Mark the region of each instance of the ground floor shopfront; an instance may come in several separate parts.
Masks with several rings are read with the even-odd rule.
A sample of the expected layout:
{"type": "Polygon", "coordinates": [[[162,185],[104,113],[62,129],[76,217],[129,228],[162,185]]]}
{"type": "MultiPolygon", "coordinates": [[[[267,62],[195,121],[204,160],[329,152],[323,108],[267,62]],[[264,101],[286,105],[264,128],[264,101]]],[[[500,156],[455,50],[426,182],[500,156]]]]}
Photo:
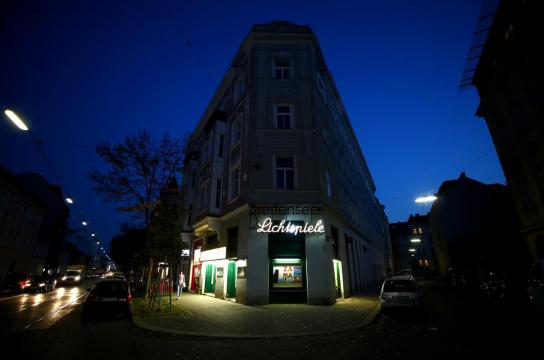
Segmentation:
{"type": "Polygon", "coordinates": [[[366,241],[362,246],[354,237],[356,232],[343,224],[341,220],[320,206],[304,205],[287,206],[245,206],[230,216],[204,219],[194,226],[195,234],[191,254],[191,269],[189,290],[246,304],[289,303],[330,304],[342,297],[346,297],[369,286],[374,286],[377,279],[383,277],[384,267],[383,252],[375,251],[371,241],[366,241]]]}

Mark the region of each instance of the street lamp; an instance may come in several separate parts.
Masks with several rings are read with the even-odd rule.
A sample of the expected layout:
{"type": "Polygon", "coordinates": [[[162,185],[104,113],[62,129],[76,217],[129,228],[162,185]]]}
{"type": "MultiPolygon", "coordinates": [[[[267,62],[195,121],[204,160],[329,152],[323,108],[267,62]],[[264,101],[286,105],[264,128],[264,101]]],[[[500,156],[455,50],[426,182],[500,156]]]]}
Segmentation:
{"type": "Polygon", "coordinates": [[[410,240],[412,244],[413,243],[420,243],[421,241],[421,239],[415,238],[414,238],[410,240]]]}
{"type": "Polygon", "coordinates": [[[411,248],[410,247],[409,252],[415,252],[416,250],[417,249],[411,248]]]}
{"type": "Polygon", "coordinates": [[[425,196],[416,198],[415,201],[417,203],[426,203],[435,201],[437,198],[437,197],[433,195],[428,195],[430,196],[425,196]]]}
{"type": "Polygon", "coordinates": [[[66,197],[65,200],[68,204],[73,204],[74,202],[74,200],[72,198],[68,197],[66,197]]]}
{"type": "Polygon", "coordinates": [[[30,129],[28,127],[20,117],[13,111],[9,109],[5,109],[4,114],[15,124],[13,125],[17,126],[20,130],[27,131],[30,129]]]}
{"type": "Polygon", "coordinates": [[[89,224],[85,221],[83,221],[80,223],[84,226],[87,226],[89,224]]]}
{"type": "Polygon", "coordinates": [[[91,233],[91,237],[95,237],[97,235],[95,233],[91,233]]]}

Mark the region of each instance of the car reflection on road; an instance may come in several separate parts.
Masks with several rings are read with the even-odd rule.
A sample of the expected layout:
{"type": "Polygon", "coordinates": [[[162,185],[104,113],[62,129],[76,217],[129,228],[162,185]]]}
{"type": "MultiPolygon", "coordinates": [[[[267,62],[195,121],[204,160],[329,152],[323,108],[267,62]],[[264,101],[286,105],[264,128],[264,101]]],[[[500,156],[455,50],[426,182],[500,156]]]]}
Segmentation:
{"type": "Polygon", "coordinates": [[[86,293],[84,286],[79,287],[68,287],[70,288],[59,287],[52,291],[43,293],[25,293],[5,298],[0,298],[0,321],[3,325],[0,331],[1,334],[17,332],[25,330],[31,327],[41,329],[47,328],[63,317],[74,309],[74,305],[80,303],[86,293]]]}

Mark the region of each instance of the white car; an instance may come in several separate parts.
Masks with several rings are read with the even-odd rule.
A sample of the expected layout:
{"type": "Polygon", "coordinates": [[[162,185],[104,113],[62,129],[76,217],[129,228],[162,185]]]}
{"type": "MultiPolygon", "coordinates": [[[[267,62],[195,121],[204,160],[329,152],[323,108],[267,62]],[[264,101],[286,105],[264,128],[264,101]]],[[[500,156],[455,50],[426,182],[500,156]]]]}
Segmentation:
{"type": "Polygon", "coordinates": [[[60,283],[63,285],[78,285],[82,283],[83,279],[83,277],[82,270],[76,270],[70,269],[65,272],[64,276],[60,279],[60,283]]]}
{"type": "Polygon", "coordinates": [[[382,285],[379,299],[381,304],[382,308],[391,308],[412,307],[416,308],[422,306],[422,292],[421,288],[414,279],[405,275],[389,277],[385,279],[382,285]]]}

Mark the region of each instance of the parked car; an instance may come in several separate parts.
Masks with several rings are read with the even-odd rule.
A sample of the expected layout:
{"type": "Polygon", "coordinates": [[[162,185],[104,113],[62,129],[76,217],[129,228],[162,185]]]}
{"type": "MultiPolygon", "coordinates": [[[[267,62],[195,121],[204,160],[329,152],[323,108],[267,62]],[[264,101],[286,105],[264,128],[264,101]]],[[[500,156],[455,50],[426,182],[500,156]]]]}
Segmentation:
{"type": "Polygon", "coordinates": [[[63,285],[77,285],[81,284],[83,280],[82,271],[83,270],[67,270],[64,274],[60,279],[59,283],[63,285]]]}
{"type": "Polygon", "coordinates": [[[31,280],[29,285],[23,290],[29,292],[47,292],[52,291],[56,288],[57,280],[52,276],[34,276],[31,280]]]}
{"type": "Polygon", "coordinates": [[[87,320],[94,316],[98,317],[99,316],[115,314],[120,314],[130,318],[131,314],[130,309],[130,304],[132,297],[128,283],[124,280],[111,278],[102,280],[97,283],[91,288],[83,303],[83,320],[87,320]]]}
{"type": "Polygon", "coordinates": [[[414,279],[408,277],[404,275],[387,278],[385,279],[382,285],[379,298],[382,308],[419,307],[422,305],[422,292],[421,288],[414,279]]]}
{"type": "Polygon", "coordinates": [[[14,272],[12,273],[8,273],[5,280],[4,286],[4,290],[8,292],[21,292],[30,285],[33,275],[32,273],[22,272],[14,272]]]}
{"type": "Polygon", "coordinates": [[[530,304],[534,305],[540,310],[544,311],[544,260],[541,260],[532,265],[529,277],[528,284],[528,297],[530,304]]]}

